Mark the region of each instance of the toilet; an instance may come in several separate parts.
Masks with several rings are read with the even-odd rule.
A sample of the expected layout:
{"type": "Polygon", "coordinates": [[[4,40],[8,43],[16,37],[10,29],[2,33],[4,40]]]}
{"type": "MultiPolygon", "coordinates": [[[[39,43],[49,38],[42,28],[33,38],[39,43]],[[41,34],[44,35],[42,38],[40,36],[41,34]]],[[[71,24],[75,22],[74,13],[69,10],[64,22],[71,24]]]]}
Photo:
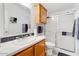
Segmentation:
{"type": "Polygon", "coordinates": [[[58,53],[55,48],[55,44],[51,42],[46,42],[46,52],[47,56],[57,56],[58,54],[58,53]]]}

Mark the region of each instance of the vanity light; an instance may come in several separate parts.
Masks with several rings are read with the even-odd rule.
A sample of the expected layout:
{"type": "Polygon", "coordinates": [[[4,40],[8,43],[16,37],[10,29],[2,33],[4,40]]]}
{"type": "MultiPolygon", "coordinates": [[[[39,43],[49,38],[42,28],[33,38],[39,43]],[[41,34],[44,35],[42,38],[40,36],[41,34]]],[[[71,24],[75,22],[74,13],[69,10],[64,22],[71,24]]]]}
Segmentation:
{"type": "Polygon", "coordinates": [[[29,8],[31,8],[31,3],[21,3],[21,5],[23,5],[29,8]]]}

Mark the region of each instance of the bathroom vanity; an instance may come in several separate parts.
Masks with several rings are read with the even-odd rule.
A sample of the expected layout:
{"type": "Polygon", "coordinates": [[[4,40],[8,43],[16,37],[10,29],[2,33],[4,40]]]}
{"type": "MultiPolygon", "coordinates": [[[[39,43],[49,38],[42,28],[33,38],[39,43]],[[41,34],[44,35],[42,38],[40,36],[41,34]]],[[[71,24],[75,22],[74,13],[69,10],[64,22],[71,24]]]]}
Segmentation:
{"type": "Polygon", "coordinates": [[[34,36],[29,36],[31,37],[21,38],[23,39],[18,39],[11,41],[3,43],[1,43],[1,44],[0,47],[1,45],[0,50],[0,56],[45,56],[46,55],[45,50],[45,37],[43,36],[36,36],[38,37],[34,36]]]}
{"type": "Polygon", "coordinates": [[[45,40],[40,40],[42,41],[38,42],[30,47],[25,49],[20,52],[15,54],[15,56],[45,56],[45,40]]]}

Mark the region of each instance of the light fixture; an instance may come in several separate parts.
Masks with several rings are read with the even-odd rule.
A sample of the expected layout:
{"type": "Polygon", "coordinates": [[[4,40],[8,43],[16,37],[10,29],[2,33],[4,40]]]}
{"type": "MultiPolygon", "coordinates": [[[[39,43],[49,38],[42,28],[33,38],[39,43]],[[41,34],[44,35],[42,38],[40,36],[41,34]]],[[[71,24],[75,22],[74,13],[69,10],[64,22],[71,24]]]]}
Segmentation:
{"type": "Polygon", "coordinates": [[[28,8],[31,8],[31,3],[21,3],[21,5],[23,5],[28,8]]]}

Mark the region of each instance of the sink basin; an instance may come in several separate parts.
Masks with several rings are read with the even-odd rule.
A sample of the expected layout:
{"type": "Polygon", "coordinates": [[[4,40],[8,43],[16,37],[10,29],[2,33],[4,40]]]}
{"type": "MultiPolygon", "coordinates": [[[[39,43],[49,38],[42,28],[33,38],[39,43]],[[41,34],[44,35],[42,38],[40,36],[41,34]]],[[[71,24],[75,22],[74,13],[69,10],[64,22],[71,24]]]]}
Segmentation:
{"type": "Polygon", "coordinates": [[[22,38],[24,39],[20,38],[22,39],[17,39],[15,43],[14,41],[14,44],[19,45],[24,45],[29,43],[33,41],[34,40],[36,39],[28,38],[22,38]]]}

